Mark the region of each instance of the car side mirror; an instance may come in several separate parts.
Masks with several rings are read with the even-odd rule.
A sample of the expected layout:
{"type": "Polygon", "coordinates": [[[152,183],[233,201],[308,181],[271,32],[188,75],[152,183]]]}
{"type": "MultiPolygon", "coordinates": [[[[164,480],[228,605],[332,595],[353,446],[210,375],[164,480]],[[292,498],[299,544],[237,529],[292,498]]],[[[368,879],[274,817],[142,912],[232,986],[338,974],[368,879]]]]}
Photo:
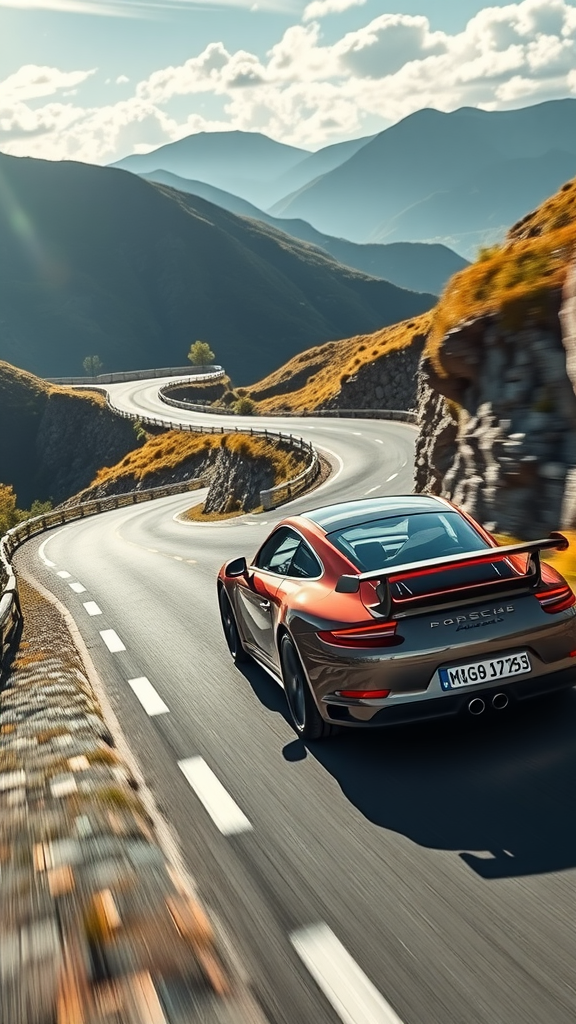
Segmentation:
{"type": "Polygon", "coordinates": [[[231,578],[244,576],[247,572],[247,567],[246,558],[242,556],[228,562],[225,568],[225,576],[231,578]]]}

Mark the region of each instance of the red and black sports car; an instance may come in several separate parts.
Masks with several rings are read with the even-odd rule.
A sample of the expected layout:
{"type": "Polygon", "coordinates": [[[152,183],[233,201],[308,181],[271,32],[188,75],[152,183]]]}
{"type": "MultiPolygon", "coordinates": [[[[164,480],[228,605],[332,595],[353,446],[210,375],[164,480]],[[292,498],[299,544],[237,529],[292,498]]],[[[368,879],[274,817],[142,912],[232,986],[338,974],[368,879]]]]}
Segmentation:
{"type": "Polygon", "coordinates": [[[303,738],[327,736],[333,726],[370,727],[452,715],[466,709],[477,716],[487,708],[504,709],[509,703],[576,685],[576,597],[556,570],[539,559],[542,550],[569,546],[560,533],[546,539],[501,547],[477,522],[442,498],[411,495],[353,501],[320,508],[281,521],[267,538],[249,565],[243,557],[227,562],[219,572],[218,589],[223,628],[231,654],[237,662],[251,656],[282,681],[295,728],[303,738]]]}

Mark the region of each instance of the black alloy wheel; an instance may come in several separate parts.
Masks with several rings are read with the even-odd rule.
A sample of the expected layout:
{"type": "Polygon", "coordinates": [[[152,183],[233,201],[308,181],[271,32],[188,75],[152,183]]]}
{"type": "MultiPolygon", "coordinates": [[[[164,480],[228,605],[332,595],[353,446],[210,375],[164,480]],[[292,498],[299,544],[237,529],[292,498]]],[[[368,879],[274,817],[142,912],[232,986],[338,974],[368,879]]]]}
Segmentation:
{"type": "Polygon", "coordinates": [[[301,738],[313,740],[329,736],[334,728],[322,718],[315,704],[296,649],[294,643],[288,635],[283,634],[280,645],[280,655],[286,698],[295,729],[301,738]]]}
{"type": "Polygon", "coordinates": [[[249,660],[249,656],[244,647],[240,636],[232,607],[229,599],[224,589],[222,587],[219,592],[219,602],[222,625],[227,644],[234,663],[242,663],[249,660]]]}

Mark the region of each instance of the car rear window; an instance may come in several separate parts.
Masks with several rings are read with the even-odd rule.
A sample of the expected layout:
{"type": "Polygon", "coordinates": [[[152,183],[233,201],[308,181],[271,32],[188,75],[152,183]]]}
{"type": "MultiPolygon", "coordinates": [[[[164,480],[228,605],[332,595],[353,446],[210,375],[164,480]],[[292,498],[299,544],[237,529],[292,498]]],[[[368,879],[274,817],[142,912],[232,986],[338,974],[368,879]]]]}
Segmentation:
{"type": "Polygon", "coordinates": [[[334,546],[349,558],[359,571],[364,572],[440,557],[481,550],[490,546],[457,512],[445,511],[438,513],[421,513],[380,519],[354,525],[327,535],[334,546]]]}

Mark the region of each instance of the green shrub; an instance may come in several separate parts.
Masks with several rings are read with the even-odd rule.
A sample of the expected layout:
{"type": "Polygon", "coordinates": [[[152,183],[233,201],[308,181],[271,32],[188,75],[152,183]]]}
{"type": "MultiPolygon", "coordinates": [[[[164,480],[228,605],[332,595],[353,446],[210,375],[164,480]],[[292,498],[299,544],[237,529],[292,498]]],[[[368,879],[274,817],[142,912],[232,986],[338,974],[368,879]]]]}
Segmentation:
{"type": "Polygon", "coordinates": [[[256,409],[256,404],[250,397],[245,396],[239,398],[234,405],[234,410],[237,415],[253,415],[256,409]]]}

